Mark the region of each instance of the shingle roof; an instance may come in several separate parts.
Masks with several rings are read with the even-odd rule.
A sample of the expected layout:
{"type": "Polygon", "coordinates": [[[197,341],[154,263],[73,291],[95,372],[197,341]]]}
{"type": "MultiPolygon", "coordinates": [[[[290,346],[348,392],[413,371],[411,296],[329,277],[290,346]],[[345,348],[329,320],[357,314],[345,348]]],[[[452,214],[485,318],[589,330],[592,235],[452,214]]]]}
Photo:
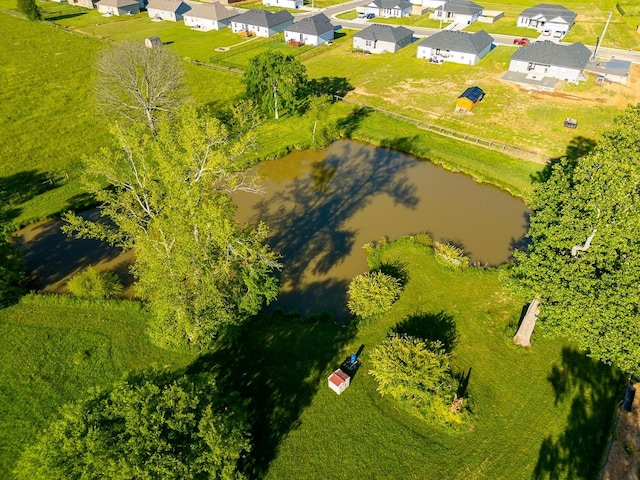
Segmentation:
{"type": "Polygon", "coordinates": [[[545,21],[549,21],[553,19],[560,18],[570,25],[575,21],[577,14],[560,5],[544,4],[539,4],[539,5],[532,7],[526,9],[520,13],[520,17],[525,17],[537,19],[545,21]]]}
{"type": "Polygon", "coordinates": [[[392,9],[396,8],[401,10],[410,9],[413,5],[407,0],[373,0],[372,4],[378,8],[385,9],[392,9]]]}
{"type": "Polygon", "coordinates": [[[191,3],[191,10],[184,16],[213,20],[224,20],[238,15],[237,11],[226,8],[218,2],[215,2],[210,4],[198,3],[191,3]]]}
{"type": "Polygon", "coordinates": [[[588,63],[592,52],[585,46],[580,41],[568,46],[560,45],[550,41],[536,42],[520,48],[511,56],[511,60],[517,60],[537,63],[583,70],[588,63]]]}
{"type": "Polygon", "coordinates": [[[263,10],[252,9],[237,16],[233,21],[233,22],[269,28],[283,23],[287,21],[293,20],[293,15],[287,11],[283,10],[273,13],[263,10]]]}
{"type": "Polygon", "coordinates": [[[118,8],[130,6],[139,4],[137,0],[101,0],[97,2],[97,5],[113,7],[118,8]]]}
{"type": "Polygon", "coordinates": [[[480,13],[483,11],[483,7],[475,3],[468,0],[447,0],[444,4],[436,8],[436,10],[442,10],[447,12],[451,12],[457,14],[468,15],[472,15],[480,13]]]}
{"type": "Polygon", "coordinates": [[[154,9],[173,12],[181,14],[186,12],[190,10],[190,6],[179,0],[150,0],[147,9],[154,9]]]}
{"type": "Polygon", "coordinates": [[[378,24],[373,24],[368,27],[355,34],[354,36],[365,40],[378,41],[383,41],[397,43],[402,40],[413,35],[413,31],[402,26],[395,27],[395,28],[388,25],[378,24]]]}
{"type": "Polygon", "coordinates": [[[482,30],[472,34],[467,32],[444,30],[438,32],[422,41],[419,46],[448,50],[463,53],[478,54],[487,48],[487,46],[491,45],[494,39],[486,32],[482,30]]]}
{"type": "Polygon", "coordinates": [[[324,13],[319,13],[319,14],[309,17],[303,19],[286,28],[285,31],[318,36],[333,30],[335,30],[329,19],[324,13]]]}

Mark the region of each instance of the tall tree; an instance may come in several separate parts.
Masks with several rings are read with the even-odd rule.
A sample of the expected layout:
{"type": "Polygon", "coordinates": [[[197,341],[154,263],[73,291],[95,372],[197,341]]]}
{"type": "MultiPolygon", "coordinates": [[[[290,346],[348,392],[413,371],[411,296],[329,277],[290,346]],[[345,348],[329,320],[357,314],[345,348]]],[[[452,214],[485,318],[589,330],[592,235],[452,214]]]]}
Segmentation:
{"type": "Polygon", "coordinates": [[[307,80],[306,68],[291,55],[286,55],[276,50],[269,50],[252,58],[244,75],[247,96],[258,104],[266,115],[273,115],[275,119],[279,119],[281,113],[290,113],[295,112],[299,109],[306,94],[307,80]]]}
{"type": "MultiPolygon", "coordinates": [[[[12,245],[9,240],[5,225],[0,223],[0,308],[3,308],[15,302],[23,291],[21,285],[25,273],[24,266],[19,250],[12,245]]],[[[0,199],[0,222],[4,219],[4,214],[5,205],[0,199]]]]}
{"type": "Polygon", "coordinates": [[[133,272],[137,280],[137,293],[147,299],[156,319],[151,329],[155,343],[167,346],[205,348],[226,326],[240,324],[247,316],[257,313],[262,304],[275,298],[278,286],[272,270],[279,267],[276,255],[263,243],[268,231],[262,223],[255,229],[241,226],[234,220],[235,206],[228,194],[239,190],[257,192],[258,188],[254,177],[246,173],[245,152],[251,142],[245,135],[238,139],[218,120],[198,115],[193,107],[180,110],[175,120],[161,124],[156,136],[143,129],[115,130],[118,146],[114,150],[104,149],[99,155],[85,159],[85,169],[92,174],[87,183],[100,202],[102,215],[110,218],[111,224],[92,223],[72,213],[67,214],[65,231],[84,237],[104,239],[125,249],[134,248],[136,256],[133,272]],[[112,186],[103,190],[105,181],[112,186]]]}
{"type": "Polygon", "coordinates": [[[156,131],[159,117],[176,111],[186,98],[181,60],[166,47],[148,48],[139,42],[126,42],[117,44],[102,53],[97,62],[98,79],[96,85],[96,99],[99,106],[108,114],[114,114],[120,118],[124,118],[134,124],[142,123],[147,125],[152,132],[156,131]]]}
{"type": "Polygon", "coordinates": [[[233,479],[242,477],[237,469],[239,460],[250,448],[245,408],[239,398],[223,398],[216,390],[215,385],[204,380],[185,377],[173,378],[163,371],[152,370],[141,374],[131,376],[115,384],[111,391],[93,390],[86,399],[63,406],[59,418],[51,423],[24,452],[14,472],[18,479],[41,480],[69,478],[93,478],[128,479],[134,478],[191,479],[212,478],[233,479]]]}
{"type": "Polygon", "coordinates": [[[35,0],[17,0],[17,6],[19,11],[25,15],[28,19],[33,20],[41,20],[41,12],[35,0]]]}
{"type": "Polygon", "coordinates": [[[533,198],[529,237],[531,241],[528,251],[515,252],[516,261],[513,276],[527,294],[540,300],[540,320],[550,331],[572,338],[591,355],[607,363],[615,363],[628,373],[640,371],[640,212],[640,105],[630,107],[616,119],[612,128],[606,132],[590,154],[577,160],[565,159],[555,165],[548,180],[537,187],[533,198]]]}

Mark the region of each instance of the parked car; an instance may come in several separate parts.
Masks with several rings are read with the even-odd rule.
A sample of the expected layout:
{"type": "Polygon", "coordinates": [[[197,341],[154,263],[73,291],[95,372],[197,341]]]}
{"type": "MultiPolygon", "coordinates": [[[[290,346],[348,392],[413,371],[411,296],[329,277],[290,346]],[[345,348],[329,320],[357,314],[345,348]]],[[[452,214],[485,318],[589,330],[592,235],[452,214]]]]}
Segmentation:
{"type": "Polygon", "coordinates": [[[550,36],[551,32],[550,30],[546,29],[543,32],[543,36],[550,36]]]}
{"type": "Polygon", "coordinates": [[[366,17],[366,13],[362,12],[361,12],[359,13],[358,14],[358,18],[364,18],[366,17]]]}
{"type": "Polygon", "coordinates": [[[559,31],[555,31],[553,36],[555,37],[553,38],[562,38],[563,34],[563,32],[559,31]]]}
{"type": "Polygon", "coordinates": [[[529,39],[527,38],[517,38],[513,40],[513,43],[521,46],[525,46],[530,44],[531,43],[529,39]]]}
{"type": "Polygon", "coordinates": [[[375,18],[375,14],[374,13],[370,13],[366,15],[367,20],[368,19],[372,19],[375,18]]]}

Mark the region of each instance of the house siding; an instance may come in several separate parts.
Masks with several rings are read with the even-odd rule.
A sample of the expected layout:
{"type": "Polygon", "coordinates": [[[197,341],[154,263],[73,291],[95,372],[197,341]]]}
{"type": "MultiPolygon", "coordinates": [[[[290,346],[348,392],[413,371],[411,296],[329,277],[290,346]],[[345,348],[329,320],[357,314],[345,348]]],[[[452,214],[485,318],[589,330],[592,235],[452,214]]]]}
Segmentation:
{"type": "Polygon", "coordinates": [[[182,18],[184,18],[184,22],[185,26],[196,28],[203,31],[219,30],[225,27],[227,25],[212,19],[207,19],[186,15],[182,18]]]}
{"type": "Polygon", "coordinates": [[[166,20],[175,22],[182,19],[182,15],[179,14],[177,15],[173,12],[156,9],[152,8],[148,8],[148,14],[151,19],[155,19],[166,20]]]}
{"type": "Polygon", "coordinates": [[[555,78],[564,81],[577,82],[582,70],[535,63],[536,62],[528,62],[520,60],[510,60],[509,71],[531,74],[537,74],[542,76],[555,78]]]}
{"type": "Polygon", "coordinates": [[[303,0],[263,0],[263,5],[268,6],[275,6],[283,8],[297,9],[303,6],[303,0]]]}
{"type": "Polygon", "coordinates": [[[491,45],[488,45],[485,49],[478,54],[467,53],[445,50],[440,49],[440,52],[437,52],[437,49],[426,46],[418,46],[417,57],[427,59],[435,56],[436,57],[443,58],[445,61],[450,62],[468,65],[475,65],[485,56],[491,51],[491,45]]]}
{"type": "Polygon", "coordinates": [[[117,16],[125,15],[130,14],[135,14],[140,12],[140,8],[138,4],[121,7],[106,6],[98,4],[96,6],[98,12],[105,14],[109,14],[117,16]]]}
{"type": "Polygon", "coordinates": [[[319,35],[302,34],[297,32],[293,32],[285,31],[285,41],[287,42],[291,40],[296,41],[302,41],[305,45],[309,45],[316,46],[334,40],[334,32],[332,31],[319,35]]]}
{"type": "Polygon", "coordinates": [[[409,43],[408,39],[398,43],[399,44],[395,44],[391,42],[377,41],[370,41],[370,45],[367,45],[367,41],[361,38],[355,37],[353,39],[353,44],[354,48],[363,50],[367,51],[371,53],[382,53],[389,52],[393,53],[409,43]]]}
{"type": "Polygon", "coordinates": [[[270,28],[236,22],[232,21],[231,26],[233,32],[238,33],[242,31],[248,31],[253,32],[255,36],[259,37],[263,37],[267,38],[283,31],[287,27],[292,24],[293,24],[293,20],[289,20],[281,24],[277,25],[270,28]]]}

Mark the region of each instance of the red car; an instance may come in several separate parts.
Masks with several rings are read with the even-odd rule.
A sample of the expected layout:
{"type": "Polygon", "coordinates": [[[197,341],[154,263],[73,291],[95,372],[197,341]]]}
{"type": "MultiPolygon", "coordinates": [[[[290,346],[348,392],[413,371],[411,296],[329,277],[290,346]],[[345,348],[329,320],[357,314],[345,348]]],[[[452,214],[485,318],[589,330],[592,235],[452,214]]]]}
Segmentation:
{"type": "Polygon", "coordinates": [[[530,44],[531,43],[529,39],[527,38],[517,38],[513,40],[513,43],[521,46],[525,46],[530,44]]]}

